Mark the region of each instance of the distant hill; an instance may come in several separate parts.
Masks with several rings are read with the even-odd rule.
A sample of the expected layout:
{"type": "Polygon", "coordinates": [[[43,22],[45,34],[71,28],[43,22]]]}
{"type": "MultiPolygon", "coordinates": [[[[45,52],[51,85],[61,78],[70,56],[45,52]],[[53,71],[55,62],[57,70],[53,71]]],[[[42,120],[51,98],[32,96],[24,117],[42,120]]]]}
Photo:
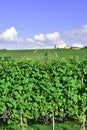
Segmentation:
{"type": "Polygon", "coordinates": [[[44,61],[45,57],[46,59],[46,56],[49,61],[52,60],[54,60],[60,58],[65,58],[73,56],[77,56],[81,58],[86,58],[87,60],[87,46],[86,48],[77,50],[73,49],[46,49],[32,50],[0,50],[0,57],[11,57],[11,59],[28,59],[33,61],[37,61],[39,60],[44,61]]]}

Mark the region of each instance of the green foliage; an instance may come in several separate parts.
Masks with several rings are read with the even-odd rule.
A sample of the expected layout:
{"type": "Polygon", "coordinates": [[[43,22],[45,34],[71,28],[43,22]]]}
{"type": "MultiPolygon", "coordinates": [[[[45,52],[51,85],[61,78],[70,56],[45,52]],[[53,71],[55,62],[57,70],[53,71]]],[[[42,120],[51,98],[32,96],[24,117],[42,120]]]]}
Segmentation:
{"type": "Polygon", "coordinates": [[[14,124],[14,123],[23,125],[22,124],[22,123],[26,125],[31,120],[42,120],[47,121],[47,120],[52,118],[52,112],[54,111],[56,118],[57,118],[61,117],[63,112],[65,114],[64,117],[68,115],[67,114],[69,111],[71,117],[77,119],[81,121],[83,114],[87,112],[87,60],[85,59],[79,59],[75,57],[71,57],[71,58],[66,60],[62,59],[57,61],[53,61],[50,63],[45,64],[37,62],[33,63],[27,60],[20,60],[0,61],[0,112],[1,118],[3,118],[3,114],[6,110],[7,111],[6,122],[8,124],[14,124]]]}

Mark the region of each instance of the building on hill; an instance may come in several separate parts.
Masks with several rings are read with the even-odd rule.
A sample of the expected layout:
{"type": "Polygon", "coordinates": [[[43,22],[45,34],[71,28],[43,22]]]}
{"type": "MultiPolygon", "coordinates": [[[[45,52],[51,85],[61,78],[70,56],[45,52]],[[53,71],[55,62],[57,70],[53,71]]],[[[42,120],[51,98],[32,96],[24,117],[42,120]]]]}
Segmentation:
{"type": "Polygon", "coordinates": [[[81,48],[79,47],[73,47],[75,46],[69,48],[72,49],[79,50],[81,48]]]}
{"type": "Polygon", "coordinates": [[[71,46],[67,45],[63,48],[66,49],[70,49],[70,47],[71,46]]]}
{"type": "Polygon", "coordinates": [[[69,49],[71,47],[68,45],[58,45],[60,46],[56,45],[53,47],[56,49],[69,49]]]}

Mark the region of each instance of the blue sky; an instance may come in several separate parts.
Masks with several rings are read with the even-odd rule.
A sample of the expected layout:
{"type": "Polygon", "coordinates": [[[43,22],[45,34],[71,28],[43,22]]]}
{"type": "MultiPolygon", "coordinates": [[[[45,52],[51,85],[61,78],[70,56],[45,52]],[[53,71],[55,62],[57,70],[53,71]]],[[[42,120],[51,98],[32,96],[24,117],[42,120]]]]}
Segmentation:
{"type": "Polygon", "coordinates": [[[61,48],[67,45],[74,46],[78,46],[82,47],[83,46],[87,46],[87,17],[86,13],[87,11],[87,0],[0,0],[0,49],[5,49],[3,48],[10,49],[29,49],[48,48],[52,48],[56,45],[61,48]]]}

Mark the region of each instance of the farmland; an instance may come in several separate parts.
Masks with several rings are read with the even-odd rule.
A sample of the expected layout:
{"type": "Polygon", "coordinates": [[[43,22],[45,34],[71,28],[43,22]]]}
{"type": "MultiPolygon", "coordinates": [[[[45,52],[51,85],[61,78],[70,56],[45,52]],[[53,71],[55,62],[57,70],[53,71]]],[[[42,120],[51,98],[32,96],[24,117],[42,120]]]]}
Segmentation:
{"type": "MultiPolygon", "coordinates": [[[[41,130],[42,130],[42,127],[40,124],[43,123],[48,125],[47,130],[51,129],[53,118],[55,123],[57,122],[56,127],[55,125],[55,130],[59,128],[59,130],[65,129],[70,130],[71,127],[68,128],[67,123],[65,127],[59,126],[59,121],[63,122],[68,120],[69,121],[74,119],[75,121],[80,122],[78,125],[75,125],[75,129],[79,129],[80,127],[81,122],[83,122],[85,118],[85,115],[87,115],[87,80],[87,50],[85,49],[78,50],[66,49],[51,49],[47,50],[1,50],[0,53],[0,57],[10,57],[11,55],[12,60],[5,61],[1,60],[0,61],[0,95],[1,93],[0,102],[0,116],[2,124],[9,126],[16,124],[20,125],[22,127],[27,127],[27,125],[30,125],[30,122],[34,122],[39,123],[39,126],[37,125],[34,127],[41,130]],[[53,61],[49,63],[43,65],[41,61],[47,61],[55,60],[58,59],[57,61],[53,61]],[[30,62],[30,60],[35,61],[39,61],[41,62],[30,62]],[[49,123],[51,123],[51,127],[50,128],[49,123]],[[15,60],[18,59],[20,60],[15,60]],[[27,59],[29,60],[24,60],[27,59]]],[[[47,126],[43,126],[44,128],[43,129],[47,129],[45,128],[47,126]]],[[[86,125],[87,127],[87,122],[86,125]]],[[[64,126],[64,122],[63,125],[64,126]]]]}
{"type": "Polygon", "coordinates": [[[0,57],[9,57],[9,56],[13,59],[28,59],[34,61],[44,61],[44,60],[47,55],[48,60],[51,61],[49,60],[54,60],[63,58],[67,58],[72,56],[76,56],[82,58],[86,58],[87,60],[87,49],[74,50],[72,49],[44,49],[42,50],[0,50],[0,57]]]}

